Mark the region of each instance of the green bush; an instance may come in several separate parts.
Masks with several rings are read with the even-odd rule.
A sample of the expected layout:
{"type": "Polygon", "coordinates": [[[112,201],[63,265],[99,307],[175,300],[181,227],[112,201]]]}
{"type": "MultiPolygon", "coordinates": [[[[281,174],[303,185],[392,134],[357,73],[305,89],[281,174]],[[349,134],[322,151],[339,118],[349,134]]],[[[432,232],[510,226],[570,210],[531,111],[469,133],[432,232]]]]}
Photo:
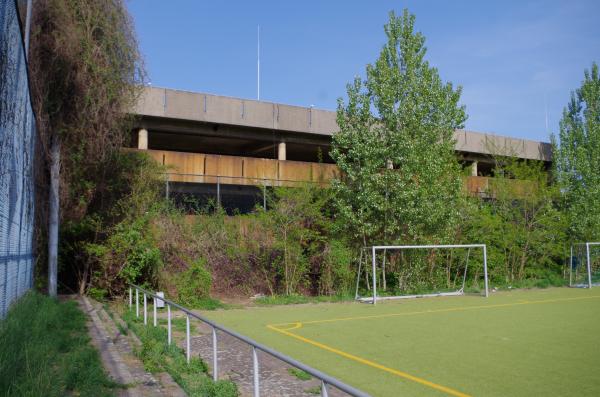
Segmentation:
{"type": "Polygon", "coordinates": [[[188,269],[175,275],[175,286],[177,290],[178,301],[184,305],[195,307],[202,304],[210,295],[211,281],[211,274],[206,268],[206,259],[201,258],[191,263],[188,269]]]}
{"type": "Polygon", "coordinates": [[[332,239],[326,247],[325,256],[320,276],[320,293],[330,295],[335,293],[340,294],[347,294],[351,292],[352,285],[355,280],[355,273],[352,269],[354,258],[354,253],[349,247],[339,240],[332,239]]]}

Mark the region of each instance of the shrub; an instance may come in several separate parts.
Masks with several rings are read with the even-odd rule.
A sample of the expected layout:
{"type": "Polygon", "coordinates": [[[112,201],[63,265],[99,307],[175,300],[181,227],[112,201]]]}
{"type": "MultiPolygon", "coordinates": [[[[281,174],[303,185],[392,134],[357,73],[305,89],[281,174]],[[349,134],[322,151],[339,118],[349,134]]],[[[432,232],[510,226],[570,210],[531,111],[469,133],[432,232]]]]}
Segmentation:
{"type": "Polygon", "coordinates": [[[178,300],[181,304],[191,306],[197,306],[202,304],[202,301],[209,297],[211,285],[211,274],[206,268],[206,260],[203,258],[199,258],[190,264],[189,268],[179,273],[174,276],[175,282],[174,288],[176,288],[178,300]]]}

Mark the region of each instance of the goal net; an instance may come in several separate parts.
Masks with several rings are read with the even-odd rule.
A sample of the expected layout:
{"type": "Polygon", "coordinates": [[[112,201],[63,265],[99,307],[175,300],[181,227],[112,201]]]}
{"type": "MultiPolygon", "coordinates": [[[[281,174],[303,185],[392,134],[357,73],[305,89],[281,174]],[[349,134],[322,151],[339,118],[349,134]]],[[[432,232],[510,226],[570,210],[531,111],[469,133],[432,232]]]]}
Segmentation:
{"type": "Polygon", "coordinates": [[[575,243],[571,245],[569,263],[569,284],[571,287],[586,288],[590,288],[593,286],[600,286],[600,242],[585,242],[583,243],[575,243]]]}
{"type": "Polygon", "coordinates": [[[485,244],[458,244],[456,245],[423,245],[377,246],[366,248],[361,253],[357,274],[355,298],[359,301],[373,303],[382,300],[425,297],[463,295],[466,291],[481,292],[487,297],[489,295],[488,284],[487,252],[485,244]]]}

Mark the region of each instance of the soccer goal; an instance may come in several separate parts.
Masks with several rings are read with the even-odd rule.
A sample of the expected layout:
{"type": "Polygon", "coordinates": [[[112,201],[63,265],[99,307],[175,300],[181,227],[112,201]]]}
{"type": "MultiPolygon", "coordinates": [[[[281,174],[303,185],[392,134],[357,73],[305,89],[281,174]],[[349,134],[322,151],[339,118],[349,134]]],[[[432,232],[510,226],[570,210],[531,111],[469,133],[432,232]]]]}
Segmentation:
{"type": "Polygon", "coordinates": [[[355,296],[356,300],[375,304],[380,300],[400,299],[426,297],[464,295],[469,270],[473,280],[483,276],[485,297],[489,297],[487,258],[486,244],[456,244],[454,245],[410,245],[388,246],[373,246],[362,252],[358,267],[355,296]],[[434,275],[443,280],[444,288],[433,285],[422,287],[435,292],[394,295],[378,294],[378,280],[381,275],[381,282],[385,287],[386,279],[386,273],[390,272],[390,266],[395,268],[391,271],[398,276],[398,281],[395,287],[397,292],[402,281],[418,276],[411,273],[416,267],[430,276],[434,275]],[[359,297],[359,286],[363,272],[363,258],[367,261],[370,255],[371,265],[365,264],[364,268],[365,286],[370,296],[359,297]],[[480,252],[482,256],[471,258],[472,266],[468,267],[472,249],[480,252]],[[414,266],[405,266],[412,258],[414,266]],[[436,265],[436,260],[443,263],[443,265],[436,265]],[[388,268],[386,272],[386,260],[388,268]]]}
{"type": "Polygon", "coordinates": [[[569,286],[577,288],[592,288],[592,286],[600,286],[600,242],[585,242],[581,243],[575,243],[570,246],[569,275],[569,286]]]}

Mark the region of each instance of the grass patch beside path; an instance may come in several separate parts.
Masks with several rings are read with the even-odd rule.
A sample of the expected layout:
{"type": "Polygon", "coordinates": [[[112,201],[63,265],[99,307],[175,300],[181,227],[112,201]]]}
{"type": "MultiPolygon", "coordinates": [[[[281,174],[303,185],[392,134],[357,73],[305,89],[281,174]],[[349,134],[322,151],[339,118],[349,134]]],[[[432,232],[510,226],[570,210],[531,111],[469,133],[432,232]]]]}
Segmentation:
{"type": "Polygon", "coordinates": [[[86,325],[86,316],[78,307],[75,301],[60,302],[35,292],[29,292],[11,308],[6,318],[0,321],[0,388],[3,396],[41,396],[46,397],[72,395],[91,396],[115,396],[115,388],[121,386],[110,380],[103,367],[98,353],[91,344],[86,325]]]}
{"type": "Polygon", "coordinates": [[[306,372],[302,370],[295,368],[288,368],[288,373],[289,373],[294,376],[300,380],[302,380],[307,381],[312,379],[312,376],[306,372]]]}
{"type": "MultiPolygon", "coordinates": [[[[190,397],[238,397],[237,386],[233,382],[226,380],[220,380],[215,382],[208,376],[206,363],[197,357],[192,357],[189,365],[186,360],[185,352],[174,343],[167,345],[167,330],[161,326],[153,327],[150,322],[145,327],[141,318],[137,318],[133,312],[125,309],[122,317],[129,327],[139,338],[142,343],[141,349],[138,354],[143,363],[146,370],[152,372],[168,372],[173,378],[184,390],[190,397]]],[[[183,320],[183,328],[185,332],[185,319],[173,319],[172,324],[174,328],[181,327],[181,320],[183,320]]]]}

